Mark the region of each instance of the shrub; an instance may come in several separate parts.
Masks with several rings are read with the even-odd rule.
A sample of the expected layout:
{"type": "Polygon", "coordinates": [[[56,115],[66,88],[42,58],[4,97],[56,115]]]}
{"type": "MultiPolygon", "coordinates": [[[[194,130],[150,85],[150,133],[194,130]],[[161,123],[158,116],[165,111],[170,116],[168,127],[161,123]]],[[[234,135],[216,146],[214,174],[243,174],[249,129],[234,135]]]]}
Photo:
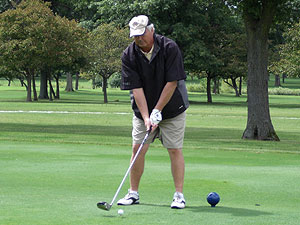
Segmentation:
{"type": "Polygon", "coordinates": [[[269,94],[276,95],[293,95],[300,96],[300,89],[293,89],[278,87],[279,88],[275,88],[269,89],[269,94]]]}
{"type": "Polygon", "coordinates": [[[117,72],[115,73],[110,77],[109,82],[110,86],[113,88],[119,88],[121,83],[121,73],[117,72]]]}

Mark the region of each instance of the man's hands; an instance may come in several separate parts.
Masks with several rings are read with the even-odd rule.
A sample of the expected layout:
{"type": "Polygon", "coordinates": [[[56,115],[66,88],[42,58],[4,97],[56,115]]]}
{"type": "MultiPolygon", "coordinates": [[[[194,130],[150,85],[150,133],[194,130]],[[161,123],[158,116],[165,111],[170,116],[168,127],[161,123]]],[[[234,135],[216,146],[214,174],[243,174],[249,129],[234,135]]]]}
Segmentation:
{"type": "Polygon", "coordinates": [[[153,109],[151,114],[150,117],[151,125],[158,125],[159,123],[162,119],[161,111],[160,111],[157,109],[153,109]]]}
{"type": "Polygon", "coordinates": [[[134,98],[140,112],[143,118],[145,125],[148,131],[149,130],[151,125],[152,127],[152,133],[158,126],[158,125],[162,119],[161,111],[169,101],[171,98],[177,86],[177,81],[173,81],[171,82],[167,82],[155,107],[152,111],[150,116],[149,116],[147,103],[144,92],[143,88],[137,88],[132,90],[133,92],[134,98]]]}
{"type": "Polygon", "coordinates": [[[145,125],[148,131],[149,130],[151,126],[152,129],[151,130],[152,132],[157,128],[159,123],[162,119],[161,111],[160,111],[157,109],[153,109],[152,113],[151,113],[150,117],[149,117],[145,119],[144,118],[145,124],[145,125]]]}

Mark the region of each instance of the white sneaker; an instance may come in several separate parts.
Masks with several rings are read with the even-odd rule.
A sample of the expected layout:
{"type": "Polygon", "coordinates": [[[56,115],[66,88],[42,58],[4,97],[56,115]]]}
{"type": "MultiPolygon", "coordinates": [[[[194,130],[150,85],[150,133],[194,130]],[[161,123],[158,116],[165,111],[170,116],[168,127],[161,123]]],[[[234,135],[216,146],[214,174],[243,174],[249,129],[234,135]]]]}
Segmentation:
{"type": "Polygon", "coordinates": [[[173,201],[171,205],[171,208],[174,209],[181,209],[185,208],[185,201],[184,196],[183,194],[179,192],[175,192],[174,194],[173,201]]]}
{"type": "Polygon", "coordinates": [[[128,194],[126,194],[124,198],[120,199],[117,203],[119,205],[126,205],[139,204],[139,193],[135,191],[128,190],[128,194]]]}

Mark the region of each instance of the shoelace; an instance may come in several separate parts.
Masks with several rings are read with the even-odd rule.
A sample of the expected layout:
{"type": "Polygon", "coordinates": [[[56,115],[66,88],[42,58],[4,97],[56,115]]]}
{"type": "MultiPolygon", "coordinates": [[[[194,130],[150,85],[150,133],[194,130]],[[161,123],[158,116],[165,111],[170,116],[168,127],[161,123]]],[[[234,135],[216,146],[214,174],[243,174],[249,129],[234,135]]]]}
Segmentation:
{"type": "Polygon", "coordinates": [[[172,200],[180,203],[182,203],[186,201],[184,199],[179,197],[176,197],[172,200]]]}
{"type": "Polygon", "coordinates": [[[127,200],[128,199],[132,197],[136,199],[138,199],[138,195],[132,193],[128,193],[126,196],[127,200]]]}

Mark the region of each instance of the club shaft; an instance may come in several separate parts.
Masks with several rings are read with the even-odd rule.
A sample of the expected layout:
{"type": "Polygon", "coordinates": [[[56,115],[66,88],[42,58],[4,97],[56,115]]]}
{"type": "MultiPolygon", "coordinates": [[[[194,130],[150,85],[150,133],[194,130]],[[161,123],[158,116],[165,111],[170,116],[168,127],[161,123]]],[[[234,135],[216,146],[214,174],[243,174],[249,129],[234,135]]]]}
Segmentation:
{"type": "Polygon", "coordinates": [[[126,172],[117,190],[111,202],[110,206],[112,206],[120,191],[128,175],[136,160],[146,141],[151,131],[151,127],[150,129],[145,136],[134,157],[131,162],[129,167],[126,172]]]}

